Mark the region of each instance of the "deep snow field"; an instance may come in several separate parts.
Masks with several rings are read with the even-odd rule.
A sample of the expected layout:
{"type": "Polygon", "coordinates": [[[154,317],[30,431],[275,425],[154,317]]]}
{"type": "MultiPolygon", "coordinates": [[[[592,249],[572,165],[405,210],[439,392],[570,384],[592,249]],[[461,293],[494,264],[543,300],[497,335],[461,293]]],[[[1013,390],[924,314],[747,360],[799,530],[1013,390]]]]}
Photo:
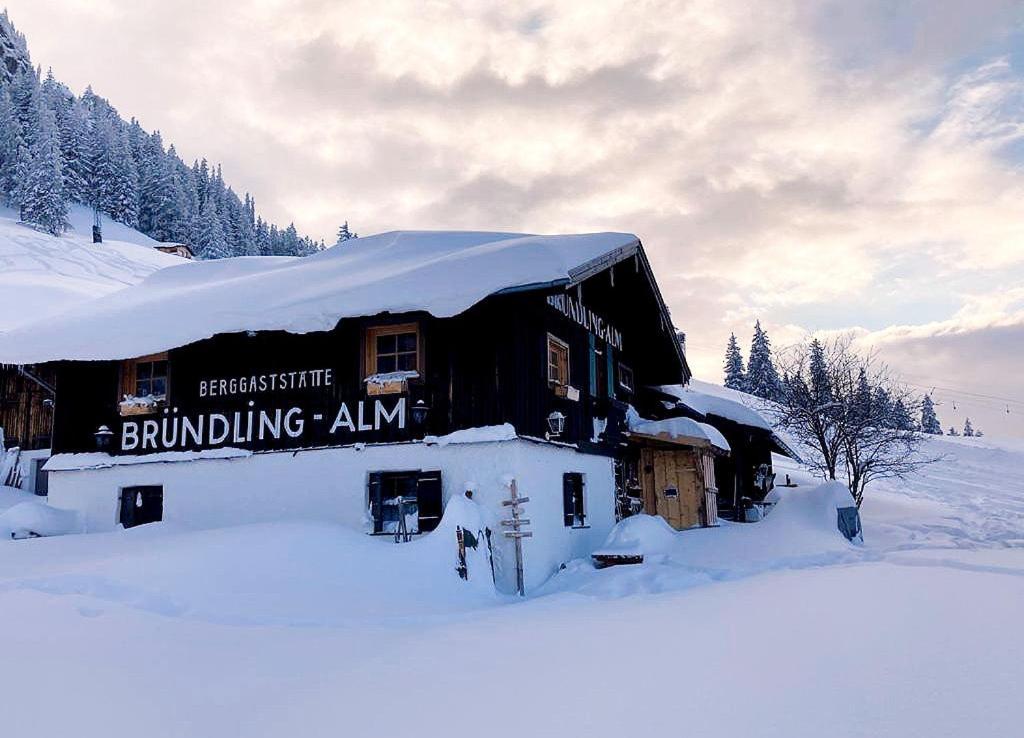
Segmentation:
{"type": "Polygon", "coordinates": [[[43,736],[354,736],[385,735],[579,736],[1021,736],[1021,694],[1024,672],[1024,441],[937,438],[928,447],[945,458],[908,483],[889,482],[868,490],[864,508],[865,544],[852,546],[834,532],[828,493],[789,462],[778,469],[800,483],[762,523],[674,533],[654,518],[634,518],[618,528],[607,546],[645,550],[645,564],[598,571],[578,560],[522,602],[496,597],[474,576],[467,585],[455,576],[445,541],[450,529],[401,546],[326,524],[293,523],[191,531],[159,524],[119,532],[0,543],[0,734],[43,736]]]}

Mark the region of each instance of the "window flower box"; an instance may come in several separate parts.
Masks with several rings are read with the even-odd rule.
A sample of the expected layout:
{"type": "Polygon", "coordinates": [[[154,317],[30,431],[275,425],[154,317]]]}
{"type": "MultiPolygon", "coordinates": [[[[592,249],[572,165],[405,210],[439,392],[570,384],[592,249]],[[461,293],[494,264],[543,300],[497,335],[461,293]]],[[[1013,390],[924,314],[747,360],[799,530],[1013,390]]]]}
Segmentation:
{"type": "Polygon", "coordinates": [[[392,372],[374,374],[364,379],[368,396],[374,396],[394,394],[403,394],[408,392],[408,384],[409,380],[419,379],[419,371],[396,371],[392,372]]]}
{"type": "Polygon", "coordinates": [[[122,417],[154,414],[167,405],[166,395],[153,396],[155,395],[136,396],[125,395],[123,400],[118,405],[119,413],[122,417]]]}

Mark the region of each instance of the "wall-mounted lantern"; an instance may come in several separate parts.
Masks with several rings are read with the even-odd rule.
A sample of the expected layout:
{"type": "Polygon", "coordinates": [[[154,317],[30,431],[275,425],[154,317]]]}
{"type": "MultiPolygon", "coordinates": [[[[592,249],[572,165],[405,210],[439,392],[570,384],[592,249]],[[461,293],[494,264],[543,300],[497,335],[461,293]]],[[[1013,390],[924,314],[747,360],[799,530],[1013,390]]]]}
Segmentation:
{"type": "Polygon", "coordinates": [[[95,440],[97,450],[101,451],[105,451],[109,450],[112,444],[113,437],[113,433],[107,425],[101,425],[93,435],[95,440]]]}
{"type": "Polygon", "coordinates": [[[547,420],[549,431],[546,435],[548,439],[559,436],[564,432],[565,422],[566,419],[564,414],[557,410],[555,410],[547,416],[547,420]]]}
{"type": "Polygon", "coordinates": [[[413,423],[417,426],[421,426],[425,424],[430,410],[430,407],[421,399],[414,404],[411,410],[411,416],[413,423]]]}

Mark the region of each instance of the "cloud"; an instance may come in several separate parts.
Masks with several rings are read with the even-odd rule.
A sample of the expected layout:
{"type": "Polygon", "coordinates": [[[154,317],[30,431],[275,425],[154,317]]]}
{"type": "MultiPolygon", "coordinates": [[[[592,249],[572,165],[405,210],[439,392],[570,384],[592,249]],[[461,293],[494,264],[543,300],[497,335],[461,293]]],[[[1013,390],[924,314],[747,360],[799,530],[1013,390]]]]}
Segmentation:
{"type": "MultiPolygon", "coordinates": [[[[266,215],[328,239],[342,219],[363,233],[399,228],[485,228],[543,232],[631,230],[644,241],[676,320],[689,333],[692,359],[702,375],[716,379],[727,332],[745,333],[760,316],[779,344],[811,329],[867,325],[891,346],[999,331],[1017,319],[1014,304],[981,306],[986,296],[1024,285],[1024,183],[1016,151],[1024,135],[1024,84],[1014,51],[1023,36],[1020,4],[1009,0],[912,0],[897,7],[883,0],[751,3],[740,0],[449,2],[265,0],[240,6],[198,2],[83,3],[78,0],[14,0],[10,16],[27,33],[34,58],[80,91],[87,83],[178,145],[180,153],[223,162],[228,182],[253,192],[266,215]]],[[[994,360],[971,367],[972,387],[1006,366],[994,360]]],[[[1005,344],[1003,356],[1021,358],[1021,345],[1005,344]]]]}

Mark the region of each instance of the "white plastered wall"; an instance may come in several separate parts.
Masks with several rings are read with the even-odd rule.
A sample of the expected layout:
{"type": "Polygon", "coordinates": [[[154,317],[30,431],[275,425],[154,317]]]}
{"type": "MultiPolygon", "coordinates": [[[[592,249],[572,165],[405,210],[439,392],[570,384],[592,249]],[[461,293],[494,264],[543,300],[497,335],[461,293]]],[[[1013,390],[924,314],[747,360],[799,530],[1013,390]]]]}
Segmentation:
{"type": "Polygon", "coordinates": [[[535,537],[524,540],[526,584],[531,589],[547,579],[562,563],[588,554],[602,542],[614,523],[614,479],[611,458],[579,453],[572,449],[518,439],[504,441],[441,445],[419,443],[264,453],[237,458],[122,464],[101,468],[53,471],[50,475],[50,505],[80,512],[87,532],[110,531],[118,526],[118,500],[120,488],[139,485],[163,486],[163,521],[199,528],[296,519],[327,520],[358,529],[365,529],[367,475],[373,471],[441,469],[444,501],[473,484],[476,499],[492,514],[493,537],[502,589],[510,588],[513,575],[513,545],[502,537],[498,521],[508,513],[500,502],[508,497],[507,479],[516,478],[519,495],[531,498],[524,508],[535,537]],[[579,471],[585,475],[587,528],[577,529],[563,526],[562,473],[579,471]]]}

